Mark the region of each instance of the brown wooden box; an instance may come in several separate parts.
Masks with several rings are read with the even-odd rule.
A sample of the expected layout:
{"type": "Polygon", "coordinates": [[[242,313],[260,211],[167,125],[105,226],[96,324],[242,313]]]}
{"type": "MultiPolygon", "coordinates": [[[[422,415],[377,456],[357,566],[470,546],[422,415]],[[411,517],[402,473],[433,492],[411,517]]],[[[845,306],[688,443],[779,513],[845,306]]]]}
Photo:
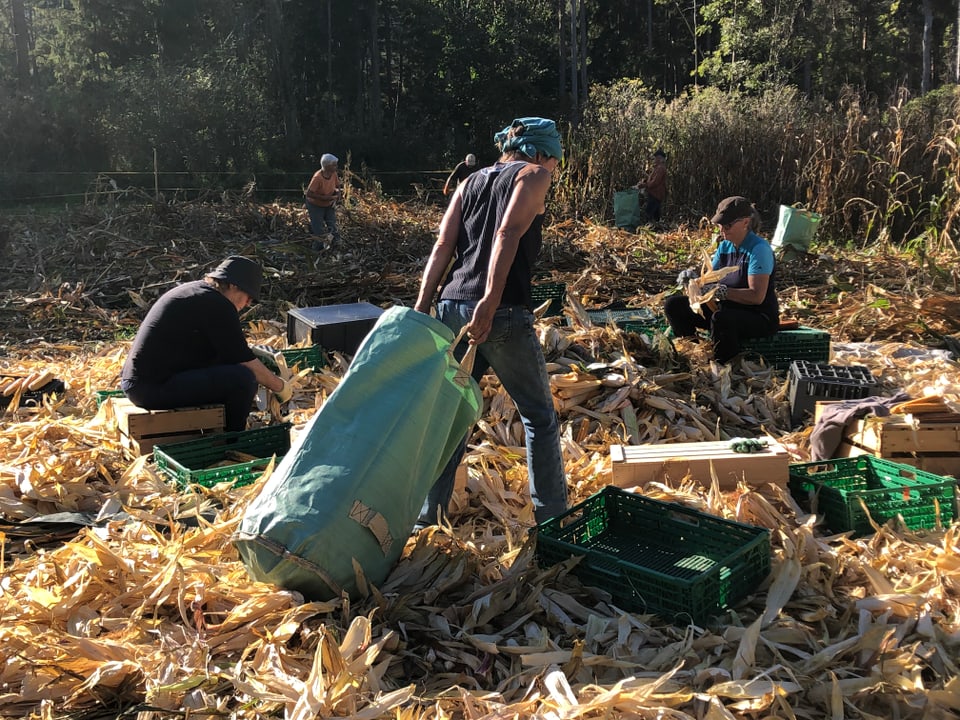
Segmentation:
{"type": "Polygon", "coordinates": [[[730,441],[661,444],[657,445],[610,445],[613,484],[619,487],[642,486],[650,482],[660,482],[668,479],[676,483],[689,475],[698,483],[708,487],[712,483],[711,466],[716,474],[720,489],[733,490],[742,479],[751,487],[771,483],[786,487],[788,478],[789,454],[781,444],[768,440],[768,446],[764,451],[753,453],[737,453],[730,449],[730,441]]]}
{"type": "Polygon", "coordinates": [[[846,426],[842,443],[836,454],[841,457],[869,454],[896,462],[910,465],[933,474],[960,477],[960,422],[919,422],[915,425],[909,422],[900,414],[887,417],[870,417],[854,420],[846,426]]]}
{"type": "Polygon", "coordinates": [[[110,398],[119,431],[121,445],[132,455],[149,454],[155,445],[181,441],[207,434],[224,432],[225,414],[223,405],[212,405],[164,410],[149,411],[135,406],[127,398],[110,398]]]}

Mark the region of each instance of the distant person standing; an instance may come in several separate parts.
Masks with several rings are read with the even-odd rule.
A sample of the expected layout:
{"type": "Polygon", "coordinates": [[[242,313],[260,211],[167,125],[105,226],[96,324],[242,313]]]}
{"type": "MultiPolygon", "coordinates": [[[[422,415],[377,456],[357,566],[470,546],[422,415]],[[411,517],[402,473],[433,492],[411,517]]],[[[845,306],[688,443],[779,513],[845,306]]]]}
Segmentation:
{"type": "Polygon", "coordinates": [[[637,184],[638,189],[645,189],[647,194],[646,201],[646,214],[648,222],[659,222],[661,216],[662,204],[666,196],[667,171],[666,166],[666,154],[662,149],[658,149],[653,155],[653,167],[646,179],[637,184]]]}
{"type": "Polygon", "coordinates": [[[477,159],[475,155],[471,153],[466,155],[465,159],[456,165],[454,169],[448,177],[443,188],[443,194],[446,196],[451,192],[477,169],[477,159]]]}
{"type": "Polygon", "coordinates": [[[338,158],[332,154],[326,153],[321,158],[321,169],[314,174],[305,192],[306,207],[309,215],[311,232],[318,237],[323,235],[328,234],[333,241],[339,242],[340,236],[336,220],[336,204],[341,195],[341,190],[338,173],[338,158]]]}

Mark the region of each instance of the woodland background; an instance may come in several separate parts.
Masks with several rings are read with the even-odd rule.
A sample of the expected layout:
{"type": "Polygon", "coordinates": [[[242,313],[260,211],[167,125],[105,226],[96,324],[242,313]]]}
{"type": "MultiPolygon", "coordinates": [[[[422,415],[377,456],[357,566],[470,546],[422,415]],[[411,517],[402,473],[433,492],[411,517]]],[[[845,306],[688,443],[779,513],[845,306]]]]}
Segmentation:
{"type": "Polygon", "coordinates": [[[671,179],[666,215],[672,221],[698,221],[725,195],[739,193],[754,199],[767,223],[775,223],[778,204],[802,204],[825,215],[821,232],[846,243],[885,240],[956,245],[957,159],[960,0],[785,0],[775,3],[752,0],[510,0],[239,0],[7,0],[0,15],[0,205],[78,200],[92,189],[148,188],[159,198],[210,190],[243,189],[263,200],[296,199],[323,152],[337,153],[353,182],[372,190],[434,199],[447,171],[468,151],[489,163],[496,157],[491,134],[516,117],[532,114],[556,117],[564,128],[568,150],[551,208],[556,217],[609,221],[614,191],[632,185],[645,173],[649,155],[658,146],[669,152],[671,179]]]}

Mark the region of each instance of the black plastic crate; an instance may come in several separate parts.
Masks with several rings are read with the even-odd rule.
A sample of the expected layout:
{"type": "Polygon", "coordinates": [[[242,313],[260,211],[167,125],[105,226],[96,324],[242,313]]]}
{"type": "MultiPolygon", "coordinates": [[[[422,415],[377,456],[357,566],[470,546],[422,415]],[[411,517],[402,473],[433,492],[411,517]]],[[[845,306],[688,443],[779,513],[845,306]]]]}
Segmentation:
{"type": "Polygon", "coordinates": [[[566,301],[566,283],[539,282],[531,285],[531,296],[533,307],[537,308],[549,300],[550,302],[543,316],[546,317],[562,315],[563,307],[566,301]]]}
{"type": "Polygon", "coordinates": [[[579,555],[584,557],[572,571],[584,584],[607,590],[625,610],[654,613],[670,621],[704,623],[756,590],[770,570],[769,531],[696,511],[678,504],[659,501],[609,485],[570,510],[538,526],[536,553],[540,565],[546,567],[579,555]]]}
{"type": "Polygon", "coordinates": [[[282,457],[290,448],[290,423],[283,423],[245,431],[219,433],[202,438],[157,446],[153,448],[154,459],[158,469],[183,487],[193,484],[209,487],[222,482],[232,482],[237,486],[248,485],[260,476],[273,456],[282,457]],[[238,456],[254,458],[228,462],[238,456]]]}
{"type": "Polygon", "coordinates": [[[829,529],[835,532],[853,531],[857,536],[874,533],[867,513],[879,526],[899,515],[907,527],[914,530],[935,528],[939,519],[943,526],[949,525],[957,515],[956,504],[956,480],[926,472],[910,466],[868,455],[789,465],[789,489],[803,510],[817,512],[823,516],[829,529]]]}
{"type": "Polygon", "coordinates": [[[813,413],[817,401],[826,400],[861,399],[872,396],[878,388],[878,384],[869,369],[863,366],[842,366],[813,363],[802,360],[795,360],[790,365],[789,394],[791,409],[791,419],[794,425],[801,421],[805,412],[813,413]]]}
{"type": "Polygon", "coordinates": [[[320,346],[328,351],[338,351],[351,355],[355,353],[383,312],[381,308],[370,303],[361,302],[356,303],[298,308],[292,308],[287,311],[287,342],[295,346],[307,343],[320,346]]]}
{"type": "Polygon", "coordinates": [[[741,351],[762,355],[768,364],[778,369],[788,369],[793,361],[800,360],[815,363],[829,363],[831,337],[828,332],[802,326],[791,330],[780,330],[772,336],[746,339],[741,342],[741,351]]]}

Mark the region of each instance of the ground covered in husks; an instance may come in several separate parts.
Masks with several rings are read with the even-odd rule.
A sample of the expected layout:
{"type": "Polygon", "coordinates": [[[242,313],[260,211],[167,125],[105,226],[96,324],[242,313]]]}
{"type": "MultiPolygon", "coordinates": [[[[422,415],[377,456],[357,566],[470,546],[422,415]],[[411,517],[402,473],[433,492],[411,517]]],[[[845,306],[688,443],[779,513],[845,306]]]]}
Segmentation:
{"type": "MultiPolygon", "coordinates": [[[[123,356],[146,306],[173,284],[196,277],[231,252],[256,257],[268,270],[264,299],[247,314],[253,340],[282,347],[287,308],[362,301],[384,306],[412,303],[441,209],[353,195],[341,212],[343,242],[315,252],[299,205],[259,204],[231,196],[186,203],[91,204],[54,216],[10,215],[0,283],[0,374],[10,377],[49,368],[67,387],[39,408],[5,403],[0,436],[0,716],[40,718],[185,717],[548,718],[952,718],[960,711],[960,524],[917,533],[890,524],[863,538],[829,534],[779,486],[756,481],[726,492],[685,480],[647,484],[642,493],[771,530],[772,573],[757,591],[709,625],[674,625],[653,615],[622,611],[603,589],[585,587],[572,575],[572,562],[543,569],[535,562],[520,423],[494,376],[483,382],[486,410],[472,437],[465,482],[456,495],[449,525],[419,533],[388,580],[353,599],[307,604],[295,594],[249,580],[230,538],[257,486],[179,489],[145,458],[125,458],[106,403],[98,409],[96,392],[116,387],[123,356]]],[[[593,325],[583,310],[604,307],[658,307],[680,269],[697,263],[712,241],[707,230],[694,227],[631,234],[599,225],[570,221],[549,225],[540,281],[565,283],[570,300],[562,317],[540,319],[539,328],[564,429],[563,448],[574,502],[611,483],[610,444],[676,443],[749,437],[777,439],[798,462],[808,459],[810,425],[791,426],[787,375],[748,355],[724,367],[710,363],[707,347],[593,325]]],[[[886,391],[960,399],[960,369],[952,357],[960,327],[956,257],[826,245],[782,263],[779,284],[785,315],[832,334],[834,363],[867,365],[886,391]]],[[[299,372],[288,420],[299,430],[337,385],[349,359],[333,354],[324,370],[299,372]]]]}

